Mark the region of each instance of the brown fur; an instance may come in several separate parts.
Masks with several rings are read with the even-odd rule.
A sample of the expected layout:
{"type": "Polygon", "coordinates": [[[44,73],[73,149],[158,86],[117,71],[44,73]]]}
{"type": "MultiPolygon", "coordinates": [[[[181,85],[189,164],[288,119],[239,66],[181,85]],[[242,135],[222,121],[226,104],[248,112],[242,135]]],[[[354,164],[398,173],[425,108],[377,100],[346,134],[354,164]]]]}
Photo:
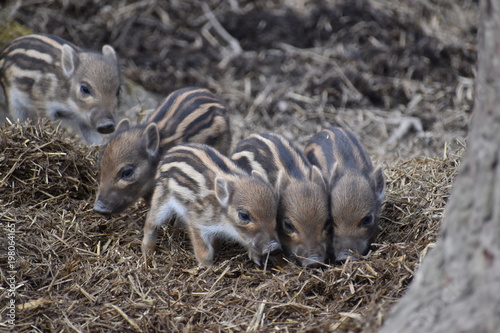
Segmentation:
{"type": "Polygon", "coordinates": [[[378,224],[384,193],[385,183],[381,167],[374,168],[364,149],[352,133],[344,129],[332,127],[321,131],[311,138],[305,150],[305,154],[312,164],[316,165],[321,169],[323,174],[329,181],[331,214],[334,226],[333,230],[332,249],[336,260],[341,261],[345,260],[351,255],[351,251],[360,254],[366,254],[373,239],[378,231],[378,224]]]}
{"type": "Polygon", "coordinates": [[[232,158],[239,165],[248,171],[253,170],[265,173],[279,195],[278,224],[278,232],[281,244],[286,255],[302,266],[317,266],[326,261],[327,250],[331,229],[328,212],[328,198],[325,182],[320,172],[316,167],[312,167],[297,147],[281,136],[270,134],[254,134],[239,143],[232,154],[232,158]]]}
{"type": "Polygon", "coordinates": [[[121,212],[142,196],[149,202],[154,187],[154,176],[161,157],[167,151],[175,145],[187,142],[194,142],[212,145],[224,154],[228,151],[231,140],[231,136],[227,111],[216,96],[205,89],[197,88],[186,88],[172,92],[148,117],[143,124],[130,128],[128,120],[124,120],[119,123],[116,131],[103,151],[99,186],[94,211],[104,214],[113,214],[121,212]]]}
{"type": "Polygon", "coordinates": [[[83,50],[64,40],[52,35],[35,34],[16,39],[0,53],[0,78],[6,97],[11,118],[22,121],[29,119],[35,120],[45,117],[62,123],[64,127],[79,134],[87,144],[102,144],[101,134],[113,133],[115,127],[114,115],[119,102],[118,98],[121,82],[120,73],[115,51],[111,46],[104,46],[101,53],[83,50]]]}
{"type": "Polygon", "coordinates": [[[219,238],[234,240],[248,249],[249,257],[258,264],[262,264],[265,255],[280,250],[276,229],[277,198],[269,183],[257,173],[249,174],[237,167],[235,163],[209,146],[197,144],[187,144],[174,147],[165,155],[156,175],[156,184],[149,211],[144,228],[143,251],[145,255],[149,255],[154,251],[158,227],[175,215],[183,220],[189,233],[197,260],[201,266],[211,266],[214,258],[214,241],[219,238]]]}

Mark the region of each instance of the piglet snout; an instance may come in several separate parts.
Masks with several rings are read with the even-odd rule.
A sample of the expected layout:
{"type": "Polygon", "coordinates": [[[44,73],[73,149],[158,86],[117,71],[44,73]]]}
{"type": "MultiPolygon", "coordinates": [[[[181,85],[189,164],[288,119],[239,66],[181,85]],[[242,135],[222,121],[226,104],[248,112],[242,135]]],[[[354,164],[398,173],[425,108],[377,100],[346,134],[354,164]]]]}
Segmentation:
{"type": "Polygon", "coordinates": [[[302,265],[303,267],[314,268],[319,268],[322,264],[323,261],[321,259],[318,254],[312,254],[310,255],[302,261],[302,265]]]}
{"type": "Polygon", "coordinates": [[[351,251],[343,251],[341,252],[335,256],[335,261],[338,263],[344,263],[348,259],[351,261],[355,261],[357,260],[356,256],[353,255],[351,251]]]}
{"type": "Polygon", "coordinates": [[[94,127],[97,132],[103,134],[109,134],[115,131],[115,122],[112,113],[109,112],[102,108],[96,107],[91,111],[90,116],[90,122],[92,127],[94,127]]]}
{"type": "Polygon", "coordinates": [[[264,254],[268,254],[272,256],[282,253],[282,248],[279,242],[275,241],[271,241],[273,242],[270,242],[267,248],[264,252],[264,254]]]}
{"type": "Polygon", "coordinates": [[[104,134],[109,134],[115,131],[115,123],[113,119],[104,119],[97,124],[96,129],[99,133],[104,134]]]}
{"type": "Polygon", "coordinates": [[[107,207],[102,200],[98,199],[95,203],[93,209],[93,211],[103,215],[109,215],[112,213],[109,207],[107,207]]]}

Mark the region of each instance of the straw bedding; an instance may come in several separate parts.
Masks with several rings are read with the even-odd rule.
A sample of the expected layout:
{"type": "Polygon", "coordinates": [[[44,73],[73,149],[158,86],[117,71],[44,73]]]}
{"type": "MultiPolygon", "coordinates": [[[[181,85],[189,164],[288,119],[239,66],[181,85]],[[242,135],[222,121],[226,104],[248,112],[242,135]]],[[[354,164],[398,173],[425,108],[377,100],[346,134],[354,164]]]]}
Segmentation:
{"type": "MultiPolygon", "coordinates": [[[[96,149],[81,146],[61,138],[57,130],[45,123],[36,125],[26,124],[9,126],[1,130],[0,149],[4,152],[0,170],[1,188],[2,222],[14,223],[17,252],[16,330],[28,331],[34,328],[40,331],[190,331],[337,331],[342,332],[363,331],[370,332],[380,325],[388,309],[403,293],[422,257],[435,241],[460,156],[454,155],[443,158],[415,158],[386,168],[387,197],[381,221],[381,231],[371,253],[361,260],[319,270],[305,269],[286,264],[263,271],[250,262],[243,249],[233,244],[225,244],[217,255],[215,266],[210,269],[198,269],[187,235],[182,230],[168,227],[161,235],[156,256],[152,262],[146,264],[141,257],[140,245],[146,208],[141,202],[124,214],[106,219],[91,211],[97,185],[96,149]]],[[[7,290],[3,289],[0,295],[5,300],[7,290]]]]}
{"type": "MultiPolygon", "coordinates": [[[[15,332],[193,332],[208,331],[241,332],[377,332],[389,310],[406,289],[425,254],[433,248],[463,149],[472,106],[476,55],[477,1],[379,0],[355,1],[204,1],[124,1],[9,2],[17,6],[0,8],[0,17],[37,32],[53,33],[87,48],[99,49],[107,42],[116,48],[125,77],[156,93],[143,98],[133,93],[133,87],[126,85],[123,95],[133,95],[122,103],[121,114],[138,120],[154,103],[149,100],[188,85],[205,86],[221,96],[230,111],[234,142],[254,132],[271,131],[282,134],[302,147],[313,134],[327,125],[341,125],[355,132],[376,163],[383,164],[388,188],[378,236],[370,254],[359,261],[318,269],[305,269],[286,264],[264,270],[251,262],[242,248],[229,242],[222,245],[212,269],[198,269],[186,232],[169,226],[161,233],[154,261],[145,263],[141,256],[142,228],[147,207],[140,201],[121,215],[105,218],[92,212],[98,181],[97,148],[83,147],[50,123],[7,125],[0,129],[0,228],[15,224],[15,332]]],[[[0,236],[1,300],[10,300],[8,279],[8,239],[0,236]]],[[[0,304],[0,331],[9,329],[7,301],[0,304]]],[[[6,110],[0,103],[0,114],[6,110]]]]}

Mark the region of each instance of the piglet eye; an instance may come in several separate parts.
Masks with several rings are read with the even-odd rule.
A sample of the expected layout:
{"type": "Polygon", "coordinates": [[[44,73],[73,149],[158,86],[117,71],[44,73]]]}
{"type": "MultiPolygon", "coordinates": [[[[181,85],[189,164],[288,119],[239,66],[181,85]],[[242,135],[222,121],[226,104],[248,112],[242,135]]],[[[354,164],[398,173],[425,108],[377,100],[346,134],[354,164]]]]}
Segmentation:
{"type": "Polygon", "coordinates": [[[120,179],[125,180],[129,180],[134,174],[134,169],[136,169],[132,166],[125,166],[120,170],[118,175],[120,179]]]}
{"type": "Polygon", "coordinates": [[[91,89],[89,85],[85,83],[82,83],[80,87],[80,91],[82,95],[86,96],[87,95],[91,95],[91,89]]]}
{"type": "Polygon", "coordinates": [[[288,220],[285,220],[283,224],[285,232],[289,234],[293,233],[297,231],[293,224],[288,220]]]}
{"type": "Polygon", "coordinates": [[[243,210],[238,212],[238,217],[240,221],[244,224],[246,224],[252,221],[250,214],[246,211],[243,210]]]}
{"type": "Polygon", "coordinates": [[[360,227],[368,227],[372,225],[374,220],[372,214],[369,214],[363,218],[360,223],[360,227]]]}

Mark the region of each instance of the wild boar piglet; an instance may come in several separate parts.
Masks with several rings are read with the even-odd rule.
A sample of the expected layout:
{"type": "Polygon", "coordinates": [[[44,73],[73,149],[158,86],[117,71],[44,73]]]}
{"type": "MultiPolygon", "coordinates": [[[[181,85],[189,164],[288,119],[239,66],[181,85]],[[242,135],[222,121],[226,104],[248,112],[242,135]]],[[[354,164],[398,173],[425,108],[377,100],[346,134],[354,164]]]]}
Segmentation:
{"type": "Polygon", "coordinates": [[[100,176],[97,196],[93,210],[104,215],[120,213],[142,196],[149,203],[154,187],[154,180],[159,162],[164,153],[177,144],[193,142],[211,145],[222,153],[227,155],[231,142],[231,136],[228,112],[218,97],[206,89],[191,87],[173,91],[141,124],[131,127],[127,119],[122,120],[118,125],[116,130],[103,150],[100,162],[100,176]]]}
{"type": "Polygon", "coordinates": [[[115,129],[115,113],[118,108],[121,79],[116,53],[110,45],[103,46],[102,53],[82,49],[55,35],[33,34],[15,39],[0,54],[0,80],[5,92],[10,118],[15,121],[36,120],[44,117],[56,122],[61,122],[62,126],[77,133],[87,144],[101,144],[103,140],[102,134],[112,133],[115,129]]]}
{"type": "Polygon", "coordinates": [[[248,173],[240,168],[230,159],[209,146],[198,144],[185,144],[174,147],[165,154],[158,169],[150,210],[145,223],[142,247],[145,256],[152,254],[154,250],[157,236],[157,229],[175,215],[186,225],[198,263],[202,266],[212,266],[214,258],[214,242],[219,238],[233,240],[245,247],[248,251],[249,256],[257,265],[262,265],[267,256],[281,251],[276,229],[277,197],[270,184],[257,172],[248,173]]]}
{"type": "Polygon", "coordinates": [[[255,170],[265,175],[274,187],[279,197],[279,204],[277,220],[278,233],[284,254],[301,266],[318,267],[326,261],[327,255],[327,249],[331,232],[331,223],[328,212],[328,197],[326,185],[319,169],[309,163],[301,151],[293,144],[282,136],[274,134],[253,134],[238,143],[231,157],[238,165],[248,171],[255,170]]]}
{"type": "Polygon", "coordinates": [[[384,196],[385,181],[382,168],[379,166],[375,168],[365,150],[351,131],[336,127],[332,127],[323,130],[312,137],[305,148],[305,153],[310,162],[321,169],[324,176],[328,180],[329,186],[331,215],[333,219],[333,235],[332,242],[333,252],[336,261],[344,261],[350,256],[352,252],[363,255],[367,253],[372,242],[378,231],[378,224],[384,196]]]}

